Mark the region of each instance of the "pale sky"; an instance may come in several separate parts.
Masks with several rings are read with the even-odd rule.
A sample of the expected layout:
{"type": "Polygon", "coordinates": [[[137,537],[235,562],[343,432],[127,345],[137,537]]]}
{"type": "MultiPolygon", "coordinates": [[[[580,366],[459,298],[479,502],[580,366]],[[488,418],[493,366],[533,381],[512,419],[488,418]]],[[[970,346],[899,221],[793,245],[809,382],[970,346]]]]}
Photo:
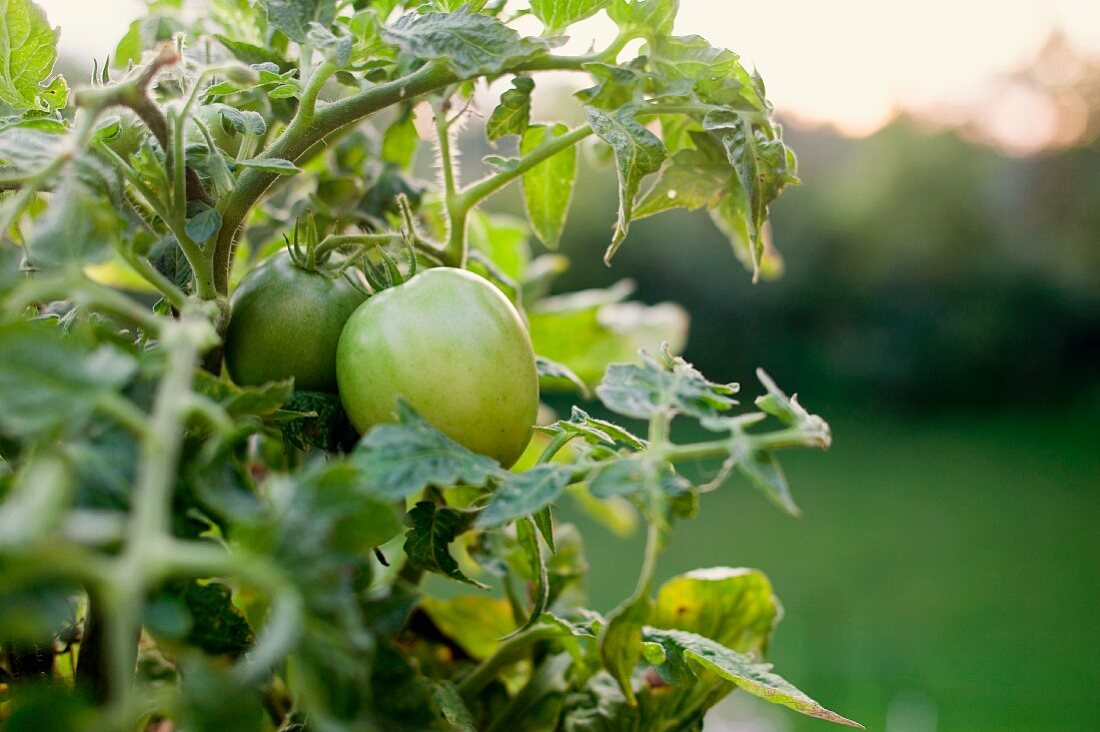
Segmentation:
{"type": "MultiPolygon", "coordinates": [[[[849,134],[868,134],[885,122],[897,106],[916,107],[963,102],[976,93],[983,82],[1028,60],[1054,27],[1061,27],[1076,46],[1100,54],[1100,0],[923,0],[918,3],[882,0],[682,0],[676,33],[705,35],[713,44],[732,49],[761,71],[777,109],[808,122],[828,123],[849,134]]],[[[61,48],[76,57],[105,56],[143,6],[135,0],[37,0],[46,10],[51,24],[62,26],[61,48]]],[[[573,48],[614,33],[611,22],[601,14],[578,26],[573,48]]],[[[525,32],[538,33],[538,24],[532,19],[525,32]]]]}

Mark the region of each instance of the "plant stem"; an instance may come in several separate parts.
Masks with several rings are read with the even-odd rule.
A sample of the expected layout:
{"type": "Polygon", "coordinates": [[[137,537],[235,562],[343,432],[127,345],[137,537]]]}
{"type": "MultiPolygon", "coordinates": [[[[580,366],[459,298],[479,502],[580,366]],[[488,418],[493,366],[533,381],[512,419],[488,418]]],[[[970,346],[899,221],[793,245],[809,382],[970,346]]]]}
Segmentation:
{"type": "Polygon", "coordinates": [[[474,697],[506,667],[521,660],[529,646],[541,640],[552,638],[561,632],[559,628],[551,626],[536,626],[520,633],[501,643],[495,652],[476,667],[456,686],[463,697],[468,700],[474,697]]]}

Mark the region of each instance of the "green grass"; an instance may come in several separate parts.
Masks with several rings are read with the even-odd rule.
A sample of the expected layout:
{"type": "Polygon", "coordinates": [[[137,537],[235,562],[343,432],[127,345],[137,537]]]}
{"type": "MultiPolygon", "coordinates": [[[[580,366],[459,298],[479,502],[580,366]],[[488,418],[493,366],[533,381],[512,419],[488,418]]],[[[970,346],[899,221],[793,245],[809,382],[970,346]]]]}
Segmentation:
{"type": "MultiPolygon", "coordinates": [[[[705,565],[753,566],[767,571],[786,610],[769,656],[778,671],[826,705],[879,731],[916,732],[919,725],[904,722],[907,709],[933,706],[940,730],[1100,730],[1100,707],[1094,702],[1100,681],[1100,420],[1094,411],[912,418],[841,412],[822,409],[834,427],[835,445],[828,453],[788,454],[783,461],[804,517],[795,520],[784,515],[737,478],[702,500],[700,517],[682,526],[659,563],[662,577],[705,565]]],[[[623,542],[581,519],[588,540],[592,605],[605,610],[630,591],[641,554],[639,540],[623,542]]],[[[788,716],[789,729],[825,729],[828,724],[788,716]]]]}

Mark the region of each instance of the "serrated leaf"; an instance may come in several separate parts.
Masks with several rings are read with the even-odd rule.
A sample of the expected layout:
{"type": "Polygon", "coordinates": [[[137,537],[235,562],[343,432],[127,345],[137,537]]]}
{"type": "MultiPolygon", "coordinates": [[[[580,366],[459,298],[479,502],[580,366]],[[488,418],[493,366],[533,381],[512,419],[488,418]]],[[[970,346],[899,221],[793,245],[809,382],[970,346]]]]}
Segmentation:
{"type": "Polygon", "coordinates": [[[657,628],[680,630],[699,634],[733,650],[743,653],[755,652],[762,653],[766,650],[771,633],[782,612],[767,577],[759,571],[745,568],[713,567],[694,570],[670,579],[659,588],[650,624],[657,628]]]}
{"type": "MultiPolygon", "coordinates": [[[[586,398],[590,396],[590,391],[587,385],[570,369],[566,366],[541,356],[536,356],[536,367],[540,380],[546,379],[561,382],[567,382],[573,386],[577,392],[586,398]]],[[[542,390],[546,390],[545,384],[542,390]]]]}
{"type": "Polygon", "coordinates": [[[186,234],[194,241],[201,244],[217,233],[221,225],[221,217],[217,210],[212,208],[207,208],[186,221],[185,228],[186,234]]]}
{"type": "Polygon", "coordinates": [[[476,525],[480,527],[496,527],[532,514],[549,505],[561,494],[572,478],[572,470],[570,466],[558,464],[542,464],[534,467],[522,473],[512,474],[499,486],[477,519],[476,525]]]}
{"type": "Polygon", "coordinates": [[[699,668],[709,670],[751,694],[771,703],[785,706],[805,715],[861,729],[862,725],[825,708],[781,677],[770,672],[771,665],[756,661],[753,657],[738,653],[712,640],[696,634],[677,630],[661,630],[646,627],[642,636],[646,642],[659,644],[665,653],[665,662],[657,669],[666,680],[679,684],[693,684],[699,668]]]}
{"type": "Polygon", "coordinates": [[[685,478],[677,474],[668,463],[655,463],[644,455],[620,459],[601,469],[590,479],[589,488],[593,496],[603,499],[615,496],[657,496],[670,499],[691,491],[691,484],[685,478]]]}
{"type": "Polygon", "coordinates": [[[467,5],[452,13],[431,12],[422,14],[410,13],[403,16],[390,26],[381,30],[381,36],[387,42],[396,46],[406,55],[422,60],[445,58],[454,72],[464,78],[497,74],[521,61],[528,60],[547,51],[550,42],[542,39],[523,38],[514,30],[495,18],[473,12],[467,5]]]}
{"type": "MultiPolygon", "coordinates": [[[[577,173],[577,163],[576,148],[571,146],[545,160],[524,173],[522,179],[525,207],[534,231],[542,243],[550,249],[556,249],[566,222],[577,173]]],[[[549,127],[540,125],[529,126],[523,134],[520,145],[520,155],[526,155],[555,137],[560,137],[570,130],[561,123],[549,127]]]]}
{"type": "Polygon", "coordinates": [[[292,445],[302,450],[318,449],[327,452],[341,452],[349,450],[358,438],[352,427],[338,395],[321,392],[295,391],[282,407],[288,418],[278,420],[284,439],[292,445]]]}
{"type": "Polygon", "coordinates": [[[0,104],[5,105],[16,112],[49,107],[48,103],[40,102],[41,85],[50,74],[57,58],[57,40],[61,29],[51,29],[41,8],[30,0],[3,0],[0,4],[0,104]]]}
{"type": "Polygon", "coordinates": [[[591,16],[608,5],[610,0],[531,0],[531,11],[545,25],[547,35],[555,35],[570,25],[591,16]]]}
{"type": "Polygon", "coordinates": [[[770,452],[752,451],[742,456],[736,463],[736,469],[762,491],[764,495],[785,511],[794,516],[802,514],[794,501],[785,475],[777,459],[770,452]]]}
{"type": "Polygon", "coordinates": [[[666,93],[694,92],[702,101],[739,110],[765,112],[767,107],[763,99],[758,96],[748,73],[743,67],[737,54],[725,49],[713,47],[706,39],[696,35],[654,37],[645,49],[661,90],[666,93]]]}
{"type": "Polygon", "coordinates": [[[650,36],[666,35],[671,33],[679,5],[678,0],[612,0],[607,10],[608,15],[620,28],[639,30],[650,36]]]}
{"type": "Polygon", "coordinates": [[[274,173],[280,175],[293,175],[301,171],[299,168],[288,160],[275,158],[254,158],[254,159],[235,161],[233,164],[238,167],[254,168],[266,172],[274,173]]]}
{"type": "Polygon", "coordinates": [[[762,231],[768,215],[768,207],[788,184],[799,182],[795,173],[796,163],[793,154],[779,138],[769,139],[762,131],[753,128],[748,121],[742,119],[740,129],[727,131],[722,140],[741,187],[746,210],[746,224],[752,243],[751,249],[754,272],[758,274],[763,250],[762,231]]]}
{"type": "Polygon", "coordinates": [[[408,528],[404,550],[411,564],[417,568],[434,572],[483,589],[489,588],[485,585],[468,577],[461,572],[456,561],[450,554],[449,545],[462,533],[469,529],[475,515],[448,507],[440,507],[429,501],[418,502],[407,516],[408,528]]]}
{"type": "Polygon", "coordinates": [[[221,118],[230,123],[234,130],[239,133],[251,133],[255,135],[263,135],[266,131],[266,123],[262,115],[252,110],[242,110],[226,104],[218,103],[210,106],[217,110],[221,118]]]}
{"type": "Polygon", "coordinates": [[[515,635],[528,629],[537,623],[549,606],[550,598],[550,583],[546,561],[542,553],[538,538],[538,530],[534,521],[529,517],[516,524],[517,541],[525,556],[527,562],[531,568],[535,583],[532,593],[533,605],[526,622],[515,630],[511,635],[515,635]]]}
{"type": "Polygon", "coordinates": [[[329,61],[342,69],[347,69],[351,61],[353,48],[357,40],[348,30],[335,33],[327,27],[317,22],[310,22],[307,35],[310,44],[319,51],[329,61]]]}
{"type": "Polygon", "coordinates": [[[222,34],[214,34],[214,38],[218,40],[236,59],[247,64],[272,64],[277,68],[282,68],[287,65],[286,59],[279,53],[264,46],[255,45],[243,41],[232,39],[222,34]]]}
{"type": "Polygon", "coordinates": [[[677,152],[664,164],[659,177],[637,202],[634,211],[635,221],[677,207],[694,210],[704,206],[711,208],[718,205],[727,192],[732,182],[733,170],[725,159],[716,160],[700,150],[685,149],[677,152]]]}
{"type": "Polygon", "coordinates": [[[633,202],[641,181],[647,175],[658,170],[665,157],[665,151],[660,139],[633,118],[634,110],[628,106],[611,115],[593,107],[586,107],[590,125],[597,135],[611,146],[614,152],[619,185],[619,203],[618,218],[610,245],[604,257],[605,262],[610,262],[627,234],[630,222],[633,217],[633,202]]]}
{"type": "Polygon", "coordinates": [[[228,586],[219,582],[199,583],[195,581],[176,581],[151,596],[146,622],[153,634],[164,636],[196,646],[209,654],[239,657],[253,644],[253,631],[243,613],[232,601],[232,592],[228,586]],[[162,623],[150,622],[150,615],[154,616],[172,612],[173,607],[182,612],[183,626],[178,628],[167,627],[162,623]]]}
{"type": "Polygon", "coordinates": [[[528,76],[519,75],[513,78],[512,82],[513,88],[506,90],[501,96],[500,103],[495,107],[486,124],[486,134],[489,140],[496,140],[511,134],[517,134],[522,135],[527,128],[529,123],[531,102],[531,95],[535,85],[533,80],[528,76]]]}
{"type": "Polygon", "coordinates": [[[114,182],[108,178],[112,173],[99,170],[99,166],[88,161],[78,161],[66,168],[52,204],[35,224],[31,234],[29,249],[30,258],[35,265],[44,269],[74,269],[104,261],[109,256],[112,243],[119,233],[120,225],[115,202],[119,199],[114,182]]]}
{"type": "Polygon", "coordinates": [[[597,395],[607,408],[621,415],[638,419],[647,419],[657,413],[664,413],[670,416],[681,413],[700,419],[714,417],[728,410],[737,403],[732,397],[738,390],[737,385],[711,382],[682,358],[666,356],[663,363],[643,353],[642,364],[614,364],[609,367],[603,380],[596,390],[597,395]]]}
{"type": "Polygon", "coordinates": [[[454,731],[461,732],[477,732],[476,723],[456,687],[451,682],[444,680],[432,681],[432,703],[439,716],[445,720],[454,731]]]}
{"type": "Polygon", "coordinates": [[[601,630],[598,637],[599,652],[604,667],[618,683],[629,704],[633,706],[636,702],[631,680],[634,668],[642,656],[642,643],[643,627],[648,621],[652,608],[647,586],[643,592],[623,603],[609,614],[606,623],[601,630]]]}
{"type": "Polygon", "coordinates": [[[796,426],[809,433],[824,433],[823,446],[829,446],[829,428],[822,418],[807,411],[798,401],[797,395],[788,397],[786,393],[781,390],[763,369],[757,369],[757,376],[766,389],[767,394],[756,399],[755,403],[757,407],[766,413],[776,417],[785,424],[792,426],[796,426]]]}
{"type": "Polygon", "coordinates": [[[90,350],[74,339],[63,337],[60,330],[43,322],[29,323],[21,322],[0,326],[0,431],[19,437],[43,433],[62,427],[78,430],[95,408],[102,394],[116,395],[134,376],[138,365],[132,356],[107,344],[90,350]]]}
{"type": "Polygon", "coordinates": [[[315,22],[327,27],[334,21],[336,0],[262,0],[262,5],[266,8],[269,22],[271,26],[283,32],[288,38],[299,43],[306,43],[311,24],[315,22]]]}
{"type": "Polygon", "coordinates": [[[385,498],[396,499],[407,497],[428,486],[447,487],[458,485],[483,486],[501,472],[498,464],[490,458],[474,453],[450,439],[427,423],[406,402],[398,401],[398,424],[383,424],[375,427],[362,438],[350,457],[360,469],[374,493],[385,498]]]}
{"type": "Polygon", "coordinates": [[[598,62],[587,63],[583,67],[597,82],[594,86],[580,90],[574,94],[584,105],[591,106],[610,111],[615,110],[635,100],[642,90],[645,77],[640,68],[644,63],[644,59],[636,59],[626,66],[619,66],[598,62]]]}
{"type": "Polygon", "coordinates": [[[194,388],[197,393],[207,397],[220,405],[231,417],[256,416],[266,416],[274,414],[285,404],[292,394],[292,384],[290,380],[270,383],[260,387],[245,386],[241,387],[213,376],[204,371],[197,371],[194,388]]]}

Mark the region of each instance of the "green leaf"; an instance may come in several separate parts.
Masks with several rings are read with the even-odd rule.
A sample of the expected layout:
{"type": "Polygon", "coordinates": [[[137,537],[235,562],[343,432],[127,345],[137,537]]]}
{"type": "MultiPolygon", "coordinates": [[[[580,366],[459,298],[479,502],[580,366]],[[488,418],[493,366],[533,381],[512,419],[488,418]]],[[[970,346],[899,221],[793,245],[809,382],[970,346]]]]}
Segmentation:
{"type": "Polygon", "coordinates": [[[415,567],[436,573],[484,589],[489,589],[486,585],[471,579],[461,572],[456,561],[450,554],[449,546],[459,535],[469,529],[473,522],[474,514],[447,507],[440,507],[429,501],[418,502],[409,513],[407,520],[410,528],[407,532],[404,550],[411,564],[415,567]]]}
{"type": "Polygon", "coordinates": [[[517,523],[516,527],[518,543],[531,570],[531,574],[535,581],[535,585],[532,591],[533,606],[526,622],[515,630],[511,635],[515,635],[528,629],[537,623],[548,608],[550,601],[550,583],[546,561],[542,553],[538,538],[538,530],[534,520],[529,517],[517,523]]]}
{"type": "Polygon", "coordinates": [[[762,369],[757,369],[757,377],[765,387],[767,394],[756,399],[755,403],[757,407],[766,413],[776,417],[786,425],[795,426],[811,435],[821,434],[820,446],[827,447],[831,442],[828,424],[819,416],[809,413],[798,401],[797,395],[788,397],[762,369]]]}
{"type": "Polygon", "coordinates": [[[609,16],[620,28],[637,30],[650,37],[671,34],[679,3],[678,0],[612,0],[607,11],[609,16]]]}
{"type": "Polygon", "coordinates": [[[513,88],[507,90],[503,93],[499,104],[493,111],[486,125],[486,134],[489,140],[496,140],[511,134],[517,134],[522,135],[528,127],[530,114],[531,100],[531,95],[535,85],[530,76],[518,75],[512,79],[513,88]]]}
{"type": "Polygon", "coordinates": [[[393,163],[404,169],[410,169],[415,159],[420,139],[414,123],[415,118],[411,107],[406,107],[397,118],[387,129],[383,137],[382,154],[383,160],[393,163]]]}
{"type": "Polygon", "coordinates": [[[771,633],[779,619],[781,611],[769,581],[763,573],[752,569],[720,567],[696,570],[671,578],[658,589],[654,611],[649,621],[653,627],[686,631],[706,637],[726,647],[742,653],[757,652],[762,654],[766,650],[771,633]]]}
{"type": "Polygon", "coordinates": [[[51,29],[42,8],[30,0],[0,0],[0,105],[4,105],[17,112],[33,109],[51,109],[49,102],[41,100],[42,84],[50,74],[57,58],[57,40],[61,29],[51,29]]]}
{"type": "Polygon", "coordinates": [[[553,434],[563,432],[581,437],[591,444],[603,444],[615,448],[622,446],[635,451],[643,449],[647,446],[645,442],[625,429],[611,422],[592,417],[582,409],[574,405],[571,414],[570,419],[566,421],[560,420],[547,427],[540,428],[544,433],[553,434]]]}
{"type": "Polygon", "coordinates": [[[26,546],[49,539],[65,518],[74,492],[74,476],[72,466],[55,452],[43,445],[13,478],[11,490],[0,502],[0,546],[5,548],[26,546]]]}
{"type": "MultiPolygon", "coordinates": [[[[556,249],[566,222],[577,172],[577,156],[575,147],[568,147],[528,170],[522,177],[525,207],[534,231],[542,243],[550,249],[556,249]]],[[[539,125],[529,126],[521,137],[520,154],[526,155],[552,139],[566,134],[570,129],[565,125],[559,123],[550,127],[539,125]]]]}
{"type": "Polygon", "coordinates": [[[147,622],[152,632],[158,636],[171,638],[197,647],[210,654],[237,657],[244,653],[253,643],[253,632],[243,613],[232,601],[232,591],[227,585],[217,582],[201,584],[195,581],[176,581],[152,595],[147,613],[152,612],[153,617],[180,614],[183,620],[183,627],[173,628],[163,623],[147,622]]]}
{"type": "Polygon", "coordinates": [[[634,211],[634,220],[641,219],[674,208],[680,207],[692,210],[705,206],[711,208],[719,205],[731,186],[733,172],[726,160],[716,160],[702,151],[685,148],[675,153],[664,165],[657,180],[637,202],[634,211]]]}
{"type": "Polygon", "coordinates": [[[101,171],[98,165],[82,160],[67,167],[55,194],[54,201],[32,230],[29,251],[32,262],[42,269],[76,269],[85,265],[102,262],[109,256],[112,243],[118,235],[120,226],[116,207],[120,198],[110,173],[101,171]]]}
{"type": "Polygon", "coordinates": [[[637,302],[618,302],[630,294],[633,288],[630,282],[621,282],[609,289],[581,291],[539,300],[528,312],[529,327],[536,353],[571,369],[586,384],[593,385],[599,382],[609,364],[633,360],[639,350],[656,351],[667,342],[673,351],[679,351],[687,341],[688,315],[680,306],[668,302],[650,306],[637,302]]]}
{"type": "Polygon", "coordinates": [[[580,394],[586,398],[590,396],[589,388],[579,376],[566,366],[541,356],[536,356],[536,365],[540,381],[540,388],[544,391],[552,389],[555,384],[568,383],[580,394]]]}
{"type": "Polygon", "coordinates": [[[450,726],[454,730],[461,732],[477,732],[475,721],[454,684],[446,680],[432,681],[432,692],[431,696],[432,704],[437,712],[450,726]]]}
{"type": "Polygon", "coordinates": [[[610,0],[531,0],[531,11],[545,25],[547,35],[555,35],[570,25],[591,16],[608,5],[610,0]]]}
{"type": "Polygon", "coordinates": [[[667,498],[674,498],[691,490],[691,484],[667,463],[654,462],[643,455],[621,459],[599,470],[591,480],[589,488],[594,497],[603,498],[620,495],[634,495],[667,498]]]}
{"type": "Polygon", "coordinates": [[[132,356],[110,345],[86,348],[73,338],[62,337],[60,329],[43,322],[27,323],[0,324],[0,432],[24,438],[30,434],[41,434],[60,428],[79,430],[104,395],[118,399],[118,393],[136,375],[137,363],[132,356]]]}
{"type": "Polygon", "coordinates": [[[757,93],[751,78],[734,52],[714,47],[705,39],[697,35],[656,37],[643,49],[649,58],[661,92],[671,94],[695,93],[701,101],[726,107],[730,110],[761,112],[768,111],[766,103],[757,93]]]}
{"type": "Polygon", "coordinates": [[[741,120],[740,129],[724,135],[723,142],[741,185],[746,205],[746,222],[753,246],[751,250],[754,272],[758,274],[763,250],[762,231],[768,215],[768,208],[787,185],[797,183],[799,178],[795,175],[796,163],[793,152],[778,138],[770,139],[761,131],[753,128],[747,121],[741,120]]]}
{"type": "Polygon", "coordinates": [[[632,681],[634,667],[642,657],[642,645],[643,627],[648,620],[652,610],[652,604],[646,587],[644,591],[623,603],[609,614],[608,618],[598,637],[599,650],[604,667],[618,683],[629,704],[633,706],[636,702],[632,681]]]}
{"type": "Polygon", "coordinates": [[[625,238],[633,215],[633,202],[641,181],[647,175],[659,169],[665,157],[665,150],[659,138],[639,123],[633,118],[634,108],[628,105],[611,115],[593,107],[586,107],[589,122],[596,134],[611,146],[614,152],[619,184],[619,205],[618,218],[611,243],[603,258],[608,264],[625,238]]]}
{"type": "Polygon", "coordinates": [[[477,519],[476,526],[486,528],[500,526],[536,512],[552,503],[561,493],[572,479],[572,470],[570,466],[558,464],[542,464],[534,467],[522,473],[512,474],[499,486],[477,519]]]}
{"type": "Polygon", "coordinates": [[[476,660],[482,660],[492,655],[500,645],[500,640],[515,628],[510,604],[506,599],[481,595],[462,594],[445,599],[424,596],[421,601],[421,606],[436,627],[447,637],[453,640],[468,654],[476,660]]]}
{"type": "Polygon", "coordinates": [[[626,66],[617,66],[599,62],[586,63],[583,68],[598,81],[594,86],[579,91],[574,94],[584,105],[610,111],[622,107],[635,100],[643,89],[642,85],[646,77],[639,68],[644,65],[644,59],[635,59],[626,66]]]}
{"type": "Polygon", "coordinates": [[[664,679],[673,683],[682,684],[694,684],[699,668],[711,671],[742,689],[773,704],[780,704],[808,716],[863,729],[861,725],[823,707],[784,679],[770,672],[771,665],[756,661],[753,657],[736,652],[710,639],[686,631],[646,628],[642,636],[646,642],[659,644],[665,652],[665,662],[658,669],[664,679]]]}
{"type": "Polygon", "coordinates": [[[130,65],[136,65],[141,62],[144,51],[152,49],[160,42],[169,41],[178,33],[186,30],[185,26],[175,17],[154,13],[133,21],[125,34],[118,43],[111,61],[116,68],[125,69],[130,65]]]}
{"type": "Polygon", "coordinates": [[[262,0],[261,4],[266,7],[270,25],[284,33],[288,38],[299,43],[307,42],[311,23],[318,23],[324,27],[331,25],[335,15],[336,0],[262,0]]]}
{"type": "Polygon", "coordinates": [[[233,164],[238,167],[254,168],[266,172],[274,173],[280,175],[293,175],[301,171],[299,168],[288,160],[275,158],[254,158],[254,159],[235,161],[233,164]]]}
{"type": "Polygon", "coordinates": [[[307,451],[317,449],[327,452],[342,452],[351,450],[358,438],[348,418],[338,395],[320,392],[295,391],[282,408],[288,417],[280,422],[280,428],[286,441],[299,449],[307,451]]]}
{"type": "Polygon", "coordinates": [[[642,354],[643,364],[613,364],[596,390],[597,395],[607,408],[624,416],[640,419],[648,419],[655,414],[664,413],[670,416],[681,413],[700,419],[718,416],[738,403],[730,396],[738,391],[738,385],[711,382],[690,364],[678,357],[672,357],[665,352],[660,362],[647,354],[642,354]]]}
{"type": "Polygon", "coordinates": [[[229,123],[234,131],[241,133],[251,133],[255,135],[263,135],[266,131],[266,123],[263,116],[256,111],[238,109],[230,105],[219,103],[208,105],[216,110],[222,119],[229,123]]]}
{"type": "Polygon", "coordinates": [[[511,66],[545,53],[549,47],[548,40],[521,38],[517,32],[495,18],[473,12],[467,5],[454,12],[444,13],[406,14],[381,32],[383,39],[396,46],[409,57],[426,61],[441,58],[446,58],[450,67],[458,76],[465,78],[497,74],[511,66]]]}
{"type": "Polygon", "coordinates": [[[191,239],[200,244],[205,242],[217,233],[221,225],[221,217],[217,210],[212,208],[207,208],[186,221],[185,232],[191,239]]]}
{"type": "Polygon", "coordinates": [[[785,475],[777,459],[770,452],[752,451],[738,458],[736,465],[737,470],[748,479],[778,506],[793,516],[799,516],[801,512],[794,501],[785,475]]]}
{"type": "Polygon", "coordinates": [[[376,426],[361,439],[351,456],[375,494],[390,499],[404,498],[429,486],[448,487],[460,484],[479,487],[484,486],[501,472],[498,464],[490,458],[474,453],[450,439],[426,422],[405,401],[398,401],[398,424],[385,424],[376,426]]]}
{"type": "Polygon", "coordinates": [[[260,387],[245,386],[241,387],[213,376],[201,370],[196,373],[194,391],[215,401],[232,417],[237,418],[245,416],[266,416],[274,414],[292,395],[292,381],[273,382],[260,387]]]}

